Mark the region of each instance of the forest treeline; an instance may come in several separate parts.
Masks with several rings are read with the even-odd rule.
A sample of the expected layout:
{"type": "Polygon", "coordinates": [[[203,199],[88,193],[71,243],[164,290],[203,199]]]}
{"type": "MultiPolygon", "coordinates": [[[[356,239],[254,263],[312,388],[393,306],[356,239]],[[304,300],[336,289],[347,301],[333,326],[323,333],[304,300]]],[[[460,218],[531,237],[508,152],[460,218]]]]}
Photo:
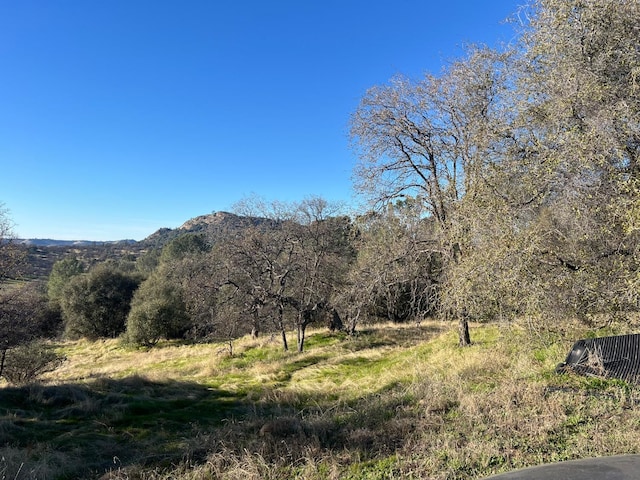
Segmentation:
{"type": "MultiPolygon", "coordinates": [[[[72,257],[56,263],[45,287],[3,288],[1,310],[2,369],[6,378],[12,350],[50,333],[56,323],[68,338],[121,337],[134,344],[152,346],[161,339],[226,340],[232,350],[234,338],[247,334],[278,334],[287,349],[286,331],[297,331],[297,350],[303,350],[306,326],[318,322],[353,332],[359,323],[383,319],[397,322],[418,321],[428,315],[458,321],[460,346],[470,344],[469,321],[510,321],[524,317],[531,328],[544,329],[568,317],[588,323],[630,319],[639,309],[640,147],[640,3],[633,0],[537,0],[514,14],[515,35],[510,43],[498,48],[468,46],[465,56],[448,63],[441,72],[416,79],[398,76],[367,91],[351,118],[350,135],[359,160],[354,171],[355,187],[366,205],[357,213],[346,213],[319,196],[292,203],[247,200],[238,205],[237,214],[265,219],[220,239],[201,234],[183,235],[135,260],[102,263],[89,269],[72,257]]],[[[12,251],[6,211],[4,215],[2,278],[11,277],[12,251]]]]}

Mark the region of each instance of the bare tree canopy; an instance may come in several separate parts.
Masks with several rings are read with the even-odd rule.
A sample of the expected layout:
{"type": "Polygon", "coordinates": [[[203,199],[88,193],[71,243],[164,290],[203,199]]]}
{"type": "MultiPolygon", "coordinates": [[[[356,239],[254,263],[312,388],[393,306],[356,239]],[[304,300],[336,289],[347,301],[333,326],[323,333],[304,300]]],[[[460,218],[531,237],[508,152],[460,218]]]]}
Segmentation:
{"type": "Polygon", "coordinates": [[[24,250],[16,244],[13,231],[13,223],[11,220],[9,210],[0,202],[0,285],[8,279],[15,278],[20,275],[20,266],[24,259],[24,250]]]}
{"type": "Polygon", "coordinates": [[[417,81],[395,76],[388,84],[370,89],[353,115],[350,133],[361,158],[355,170],[356,186],[378,207],[409,197],[423,203],[428,218],[438,226],[438,250],[443,261],[440,296],[441,314],[453,313],[460,321],[460,343],[468,344],[466,318],[492,318],[496,316],[541,315],[545,310],[584,318],[638,309],[638,179],[638,162],[640,155],[640,50],[637,43],[640,30],[640,3],[615,0],[588,0],[577,4],[560,0],[538,0],[522,10],[517,40],[500,51],[472,46],[465,58],[452,63],[439,75],[428,75],[417,81]]]}

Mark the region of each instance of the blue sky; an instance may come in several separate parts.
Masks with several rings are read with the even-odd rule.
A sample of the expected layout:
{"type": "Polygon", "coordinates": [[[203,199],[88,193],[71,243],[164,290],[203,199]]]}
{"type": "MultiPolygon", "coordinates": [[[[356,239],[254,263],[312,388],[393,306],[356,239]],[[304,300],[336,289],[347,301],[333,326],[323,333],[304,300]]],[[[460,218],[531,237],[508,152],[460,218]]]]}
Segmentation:
{"type": "Polygon", "coordinates": [[[514,38],[513,27],[502,22],[524,1],[428,0],[224,0],[0,0],[0,201],[9,211],[18,237],[97,240],[142,239],[161,227],[175,228],[194,216],[232,208],[234,203],[253,194],[272,200],[293,201],[315,194],[332,201],[353,202],[351,175],[356,159],[348,140],[348,119],[368,87],[386,82],[397,72],[416,78],[427,72],[437,73],[447,60],[460,56],[464,43],[494,44],[514,38]]]}

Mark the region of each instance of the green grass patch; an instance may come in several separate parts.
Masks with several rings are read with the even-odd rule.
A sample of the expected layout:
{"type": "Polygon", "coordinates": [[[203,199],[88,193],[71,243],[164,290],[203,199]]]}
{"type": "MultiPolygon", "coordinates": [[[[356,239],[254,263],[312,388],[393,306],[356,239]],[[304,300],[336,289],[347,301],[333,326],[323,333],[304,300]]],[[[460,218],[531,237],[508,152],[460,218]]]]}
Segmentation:
{"type": "Polygon", "coordinates": [[[395,456],[389,457],[378,460],[374,460],[353,464],[344,475],[345,480],[392,480],[397,478],[401,478],[399,469],[397,464],[398,460],[395,456]]]}
{"type": "MultiPolygon", "coordinates": [[[[73,478],[93,472],[98,472],[116,456],[122,461],[138,461],[161,452],[167,458],[179,461],[184,455],[184,442],[176,440],[198,435],[204,429],[215,428],[236,415],[246,415],[246,406],[242,406],[236,397],[227,392],[217,391],[193,383],[152,382],[139,378],[119,380],[101,380],[81,385],[55,385],[3,389],[0,399],[2,423],[9,421],[20,430],[3,430],[3,443],[20,448],[33,449],[33,445],[46,444],[46,451],[65,452],[74,459],[74,466],[67,472],[60,472],[60,478],[73,478]],[[19,405],[23,408],[18,415],[15,407],[19,405]]],[[[22,460],[29,461],[28,456],[22,460]]]]}
{"type": "Polygon", "coordinates": [[[115,341],[93,342],[65,342],[55,347],[69,359],[61,369],[48,375],[45,384],[17,388],[6,386],[0,390],[0,470],[6,478],[96,478],[110,470],[116,478],[144,478],[150,480],[217,478],[383,479],[387,478],[474,479],[540,462],[639,451],[640,389],[624,382],[555,374],[555,365],[565,358],[573,338],[531,339],[522,328],[491,325],[472,326],[473,346],[459,349],[455,329],[438,323],[415,326],[384,325],[370,328],[353,337],[310,329],[304,353],[284,352],[279,341],[241,339],[234,343],[233,357],[224,344],[196,345],[166,342],[153,349],[132,349],[115,341]]]}

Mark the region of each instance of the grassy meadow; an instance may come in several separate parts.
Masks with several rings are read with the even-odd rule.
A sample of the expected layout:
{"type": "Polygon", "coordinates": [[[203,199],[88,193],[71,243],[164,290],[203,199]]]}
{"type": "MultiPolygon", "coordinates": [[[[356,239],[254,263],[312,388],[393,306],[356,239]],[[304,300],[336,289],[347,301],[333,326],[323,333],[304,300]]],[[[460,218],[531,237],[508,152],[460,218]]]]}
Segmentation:
{"type": "Polygon", "coordinates": [[[581,330],[538,335],[516,326],[472,325],[473,346],[460,350],[454,326],[430,321],[419,326],[382,325],[364,328],[356,337],[312,329],[305,353],[284,352],[277,338],[241,339],[233,343],[233,356],[228,345],[164,343],[152,349],[132,349],[115,340],[62,342],[51,346],[68,358],[62,367],[37,384],[18,387],[3,385],[0,391],[0,477],[8,479],[70,479],[81,478],[124,479],[473,479],[540,463],[595,456],[640,452],[640,389],[623,382],[554,374],[555,365],[563,360],[575,339],[594,333],[581,330]]]}

